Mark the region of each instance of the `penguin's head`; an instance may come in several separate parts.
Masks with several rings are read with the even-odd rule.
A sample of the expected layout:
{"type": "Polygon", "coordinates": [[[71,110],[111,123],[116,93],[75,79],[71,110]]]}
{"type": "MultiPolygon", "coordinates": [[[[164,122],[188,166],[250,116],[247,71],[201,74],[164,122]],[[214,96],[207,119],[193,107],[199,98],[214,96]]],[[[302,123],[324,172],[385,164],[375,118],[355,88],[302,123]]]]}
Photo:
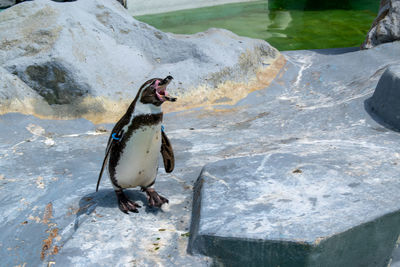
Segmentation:
{"type": "Polygon", "coordinates": [[[176,102],[177,98],[173,97],[170,96],[166,90],[167,85],[172,81],[173,77],[171,76],[167,76],[167,77],[163,79],[159,78],[152,79],[145,83],[145,85],[141,88],[142,90],[140,100],[143,104],[152,104],[158,106],[159,106],[166,101],[176,102]]]}

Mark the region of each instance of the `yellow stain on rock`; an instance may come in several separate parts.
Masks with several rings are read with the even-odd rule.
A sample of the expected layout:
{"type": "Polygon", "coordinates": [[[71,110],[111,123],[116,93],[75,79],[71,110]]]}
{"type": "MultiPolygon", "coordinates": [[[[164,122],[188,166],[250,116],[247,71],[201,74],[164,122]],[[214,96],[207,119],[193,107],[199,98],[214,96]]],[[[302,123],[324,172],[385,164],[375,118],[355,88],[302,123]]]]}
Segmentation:
{"type": "Polygon", "coordinates": [[[188,93],[180,96],[178,94],[178,103],[167,103],[163,104],[163,108],[164,112],[172,112],[185,110],[198,107],[202,107],[209,108],[218,105],[232,105],[244,98],[250,93],[267,87],[277,75],[286,62],[286,60],[282,54],[267,67],[258,69],[255,76],[249,82],[245,83],[229,81],[222,83],[216,88],[210,88],[206,86],[201,86],[194,90],[192,90],[188,93]]]}
{"type": "MultiPolygon", "coordinates": [[[[163,110],[165,113],[188,110],[194,108],[203,107],[214,112],[219,112],[214,107],[218,105],[233,105],[245,97],[250,93],[267,87],[278,74],[287,61],[282,54],[279,56],[272,60],[267,67],[260,68],[256,71],[256,75],[247,82],[226,81],[219,84],[216,88],[212,88],[206,85],[202,85],[195,88],[174,96],[178,98],[177,102],[171,103],[168,102],[163,104],[163,110]]],[[[27,98],[23,100],[12,100],[0,106],[0,115],[12,112],[16,112],[28,115],[33,115],[42,119],[67,119],[84,118],[96,124],[101,123],[113,123],[119,120],[126,111],[133,99],[126,99],[114,100],[101,96],[97,97],[87,96],[77,103],[69,105],[48,105],[45,101],[32,99],[27,98]]]]}

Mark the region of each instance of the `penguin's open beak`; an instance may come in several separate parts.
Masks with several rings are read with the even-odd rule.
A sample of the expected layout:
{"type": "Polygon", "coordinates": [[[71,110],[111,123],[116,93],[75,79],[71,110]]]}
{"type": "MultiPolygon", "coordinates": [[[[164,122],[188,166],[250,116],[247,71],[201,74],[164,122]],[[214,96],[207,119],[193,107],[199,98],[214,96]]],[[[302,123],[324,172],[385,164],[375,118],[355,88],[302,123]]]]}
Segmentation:
{"type": "Polygon", "coordinates": [[[176,97],[166,96],[164,96],[164,99],[167,101],[174,102],[178,99],[176,97]]]}
{"type": "Polygon", "coordinates": [[[166,78],[160,81],[158,80],[156,81],[155,86],[157,98],[162,102],[167,101],[175,102],[178,99],[175,97],[170,96],[166,90],[167,85],[172,81],[173,77],[171,76],[167,76],[166,78]]]}

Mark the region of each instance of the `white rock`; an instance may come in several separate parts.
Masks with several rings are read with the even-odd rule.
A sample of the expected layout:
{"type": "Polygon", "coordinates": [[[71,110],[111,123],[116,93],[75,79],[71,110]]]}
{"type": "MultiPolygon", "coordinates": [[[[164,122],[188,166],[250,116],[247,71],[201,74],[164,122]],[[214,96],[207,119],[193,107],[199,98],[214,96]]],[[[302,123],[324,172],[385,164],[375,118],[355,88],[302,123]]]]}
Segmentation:
{"type": "Polygon", "coordinates": [[[181,97],[201,88],[210,91],[227,81],[246,82],[253,78],[260,69],[264,61],[272,62],[279,57],[279,52],[264,41],[240,37],[226,30],[211,29],[206,32],[189,36],[164,33],[148,25],[135,20],[117,1],[100,0],[59,3],[48,0],[38,0],[19,4],[0,13],[0,65],[20,78],[46,100],[54,109],[67,105],[57,114],[78,116],[88,113],[107,116],[112,113],[120,114],[136,94],[137,90],[147,79],[172,75],[175,79],[168,91],[181,97]]]}

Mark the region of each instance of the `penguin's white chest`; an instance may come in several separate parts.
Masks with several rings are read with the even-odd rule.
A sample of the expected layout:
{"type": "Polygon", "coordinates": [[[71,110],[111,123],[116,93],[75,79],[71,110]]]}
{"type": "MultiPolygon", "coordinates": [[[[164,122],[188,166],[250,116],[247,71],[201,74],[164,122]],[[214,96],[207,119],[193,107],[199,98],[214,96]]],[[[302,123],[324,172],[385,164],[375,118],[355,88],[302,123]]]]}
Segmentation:
{"type": "Polygon", "coordinates": [[[148,186],[155,180],[157,173],[158,165],[158,161],[161,145],[161,124],[149,126],[144,126],[134,131],[127,142],[125,147],[121,155],[117,166],[116,167],[115,177],[120,187],[125,188],[140,186],[148,186]]]}

